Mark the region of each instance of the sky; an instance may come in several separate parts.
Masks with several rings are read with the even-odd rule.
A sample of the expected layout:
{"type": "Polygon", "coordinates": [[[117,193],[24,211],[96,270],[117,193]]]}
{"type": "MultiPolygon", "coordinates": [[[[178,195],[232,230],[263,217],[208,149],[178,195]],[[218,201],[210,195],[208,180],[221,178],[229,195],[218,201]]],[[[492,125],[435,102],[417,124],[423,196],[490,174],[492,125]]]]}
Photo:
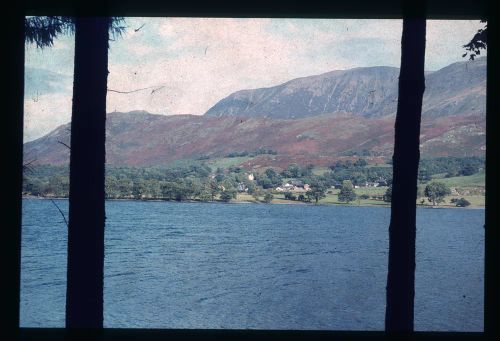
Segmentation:
{"type": "MultiPolygon", "coordinates": [[[[223,98],[238,90],[274,86],[295,78],[357,67],[380,66],[400,66],[402,20],[278,19],[234,18],[126,18],[126,33],[110,42],[108,89],[125,92],[140,89],[148,89],[126,94],[109,91],[107,97],[107,112],[120,111],[145,110],[154,114],[173,115],[186,114],[201,115],[223,98]]],[[[24,142],[29,141],[45,135],[60,125],[70,122],[74,49],[74,36],[59,36],[52,47],[41,49],[27,43],[25,50],[25,117],[24,142]]],[[[458,61],[465,61],[463,47],[483,24],[478,21],[445,21],[429,20],[427,24],[426,57],[426,70],[434,71],[458,61]]]]}

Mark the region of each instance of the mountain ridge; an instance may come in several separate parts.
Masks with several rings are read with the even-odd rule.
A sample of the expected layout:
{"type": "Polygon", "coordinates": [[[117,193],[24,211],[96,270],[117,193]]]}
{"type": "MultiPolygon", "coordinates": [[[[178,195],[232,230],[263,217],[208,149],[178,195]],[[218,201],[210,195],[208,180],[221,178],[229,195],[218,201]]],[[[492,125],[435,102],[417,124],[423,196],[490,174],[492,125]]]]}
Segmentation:
{"type": "MultiPolygon", "coordinates": [[[[222,99],[209,109],[205,114],[209,116],[266,116],[274,118],[297,118],[327,113],[347,112],[376,117],[394,114],[397,106],[397,91],[399,72],[398,68],[386,66],[376,66],[374,67],[361,67],[345,70],[336,70],[317,75],[297,78],[272,87],[241,90],[233,93],[222,99]]],[[[486,69],[486,58],[482,57],[472,61],[453,63],[439,70],[426,73],[426,91],[424,95],[423,115],[446,115],[461,114],[467,111],[474,114],[485,113],[485,101],[481,101],[485,95],[486,69]],[[453,110],[454,105],[453,98],[466,88],[477,88],[479,93],[466,98],[453,110]]]]}
{"type": "MultiPolygon", "coordinates": [[[[166,165],[179,160],[223,158],[231,153],[263,149],[276,151],[275,155],[259,155],[241,162],[243,166],[251,168],[269,166],[284,167],[292,163],[326,166],[347,155],[363,151],[373,163],[384,162],[391,157],[393,151],[395,110],[397,103],[397,88],[387,87],[386,80],[397,84],[398,69],[390,67],[373,67],[337,71],[292,80],[274,87],[238,91],[216,103],[223,111],[209,111],[204,115],[156,115],[143,111],[107,113],[106,159],[109,165],[139,166],[166,165]],[[332,81],[330,77],[345,74],[350,77],[332,81]],[[261,114],[270,108],[275,108],[271,115],[261,114]],[[367,89],[376,88],[373,96],[367,89]],[[372,96],[372,104],[367,101],[367,96],[372,96]],[[323,97],[326,88],[328,96],[323,97]]],[[[424,157],[445,156],[484,155],[485,145],[486,59],[481,58],[473,62],[458,62],[427,75],[424,97],[421,136],[421,152],[424,157]]],[[[69,122],[40,138],[24,144],[24,162],[61,165],[69,163],[69,149],[62,144],[70,144],[69,122]]]]}

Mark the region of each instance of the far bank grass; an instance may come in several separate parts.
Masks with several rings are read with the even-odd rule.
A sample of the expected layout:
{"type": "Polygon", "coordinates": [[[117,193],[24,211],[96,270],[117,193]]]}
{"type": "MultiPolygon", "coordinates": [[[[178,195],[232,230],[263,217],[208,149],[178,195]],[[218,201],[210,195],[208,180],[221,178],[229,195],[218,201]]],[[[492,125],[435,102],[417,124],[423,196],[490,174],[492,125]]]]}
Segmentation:
{"type": "MultiPolygon", "coordinates": [[[[457,199],[464,198],[471,203],[470,208],[477,207],[485,207],[485,195],[451,195],[445,197],[445,201],[436,207],[456,207],[455,204],[451,203],[451,199],[457,199]]],[[[366,187],[354,189],[358,196],[365,194],[371,196],[383,196],[387,188],[387,187],[366,187]]],[[[368,199],[357,199],[354,201],[349,203],[349,205],[360,206],[390,206],[390,203],[385,202],[382,200],[377,200],[370,198],[368,199]]],[[[340,202],[338,200],[338,195],[339,189],[331,189],[324,199],[319,200],[318,204],[346,205],[346,203],[340,202]]],[[[271,204],[280,204],[284,203],[289,204],[314,204],[312,203],[306,203],[296,200],[291,200],[285,199],[284,194],[275,192],[273,195],[274,197],[271,204]]],[[[232,200],[234,202],[242,202],[263,203],[263,196],[259,197],[259,202],[253,196],[245,193],[239,193],[236,199],[232,200]]],[[[416,202],[419,207],[432,207],[432,204],[425,198],[418,198],[416,202]],[[422,199],[425,201],[422,203],[422,199]]],[[[293,193],[297,196],[301,193],[293,193]]]]}
{"type": "Polygon", "coordinates": [[[451,187],[485,187],[485,172],[483,171],[469,176],[462,176],[446,178],[436,178],[435,181],[441,182],[451,187]]]}

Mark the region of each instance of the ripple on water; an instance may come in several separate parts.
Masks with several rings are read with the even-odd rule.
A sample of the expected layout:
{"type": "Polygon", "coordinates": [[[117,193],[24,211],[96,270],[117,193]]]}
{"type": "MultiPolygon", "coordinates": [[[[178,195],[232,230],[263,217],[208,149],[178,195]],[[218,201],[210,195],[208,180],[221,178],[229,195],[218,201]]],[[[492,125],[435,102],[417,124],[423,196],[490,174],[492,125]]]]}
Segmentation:
{"type": "MultiPolygon", "coordinates": [[[[212,328],[381,330],[384,326],[389,210],[376,207],[282,205],[234,205],[158,202],[111,201],[107,203],[104,309],[105,326],[120,328],[212,328]]],[[[417,257],[415,315],[416,330],[477,331],[483,330],[484,210],[443,210],[417,210],[417,257]]],[[[44,200],[23,200],[21,307],[21,327],[63,327],[64,322],[67,231],[52,203],[44,200]]],[[[67,201],[61,200],[57,203],[67,214],[67,201]]]]}

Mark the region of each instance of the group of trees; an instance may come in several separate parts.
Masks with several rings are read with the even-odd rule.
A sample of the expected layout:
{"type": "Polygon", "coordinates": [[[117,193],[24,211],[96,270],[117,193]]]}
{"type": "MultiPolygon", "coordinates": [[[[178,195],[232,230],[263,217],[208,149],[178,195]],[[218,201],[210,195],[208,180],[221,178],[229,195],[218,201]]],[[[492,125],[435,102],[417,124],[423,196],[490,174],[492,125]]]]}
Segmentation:
{"type": "Polygon", "coordinates": [[[282,185],[283,181],[283,179],[281,175],[276,172],[273,168],[267,168],[263,174],[260,174],[256,173],[255,175],[255,179],[256,183],[264,189],[272,189],[282,185]]]}
{"type": "MultiPolygon", "coordinates": [[[[310,189],[301,196],[288,192],[284,193],[285,199],[317,203],[326,196],[326,193],[331,186],[340,187],[339,202],[351,202],[357,199],[369,199],[368,195],[357,196],[354,190],[355,184],[364,184],[357,181],[356,175],[361,169],[374,176],[380,175],[378,169],[386,171],[388,167],[366,167],[366,160],[360,159],[355,161],[339,161],[330,167],[331,171],[320,176],[312,174],[312,166],[302,167],[294,163],[279,173],[271,167],[260,174],[255,172],[255,181],[249,180],[247,172],[240,167],[232,166],[226,169],[218,168],[215,171],[204,162],[192,161],[167,167],[110,167],[106,168],[105,193],[107,199],[155,199],[183,201],[188,200],[211,201],[217,200],[228,201],[236,198],[236,193],[244,191],[256,197],[258,201],[267,191],[272,191],[286,181],[292,179],[301,184],[310,184],[310,189]]],[[[69,168],[65,166],[53,166],[43,165],[29,167],[24,176],[23,192],[30,195],[46,197],[69,197],[69,168]]],[[[416,198],[426,197],[435,205],[440,204],[449,193],[441,189],[447,188],[444,184],[432,182],[426,188],[419,186],[416,198]]],[[[463,171],[473,167],[477,171],[485,160],[480,158],[450,158],[452,163],[463,165],[463,171]]],[[[433,172],[443,173],[448,158],[441,158],[434,160],[424,160],[423,164],[433,172]]],[[[381,199],[391,203],[393,187],[389,186],[384,195],[371,195],[375,199],[381,199]]],[[[458,206],[465,206],[461,200],[458,206]]]]}
{"type": "Polygon", "coordinates": [[[252,152],[246,151],[237,151],[229,153],[226,157],[232,158],[235,157],[243,157],[247,156],[251,157],[259,155],[267,154],[272,155],[277,155],[278,153],[277,151],[270,149],[263,148],[259,148],[252,152]]]}
{"type": "Polygon", "coordinates": [[[314,167],[312,164],[308,165],[304,167],[298,165],[294,163],[290,165],[280,173],[283,178],[290,178],[301,179],[305,177],[311,176],[313,174],[312,171],[314,167]]]}
{"type": "MultiPolygon", "coordinates": [[[[338,161],[329,167],[332,172],[324,173],[324,178],[332,185],[341,183],[345,180],[350,180],[354,185],[361,186],[368,182],[378,182],[382,184],[391,185],[393,172],[392,167],[376,166],[367,167],[368,163],[365,159],[360,158],[354,161],[348,160],[342,161],[338,161]]],[[[466,176],[474,174],[485,168],[485,157],[473,157],[448,157],[426,158],[419,161],[418,180],[421,182],[431,181],[432,177],[439,174],[445,177],[466,176]]]]}
{"type": "Polygon", "coordinates": [[[338,195],[338,200],[341,202],[350,202],[356,200],[357,196],[354,190],[353,183],[349,180],[345,180],[342,186],[338,195]]]}
{"type": "MultiPolygon", "coordinates": [[[[451,189],[445,184],[441,182],[434,181],[429,183],[425,186],[423,192],[420,186],[417,190],[417,199],[425,196],[430,203],[434,206],[445,201],[445,197],[451,194],[451,189]]],[[[456,199],[458,198],[451,198],[450,203],[454,204],[458,207],[467,207],[471,203],[464,198],[456,199]]],[[[388,202],[392,202],[392,186],[389,186],[386,191],[384,195],[384,201],[388,202]]],[[[423,204],[426,200],[422,199],[421,204],[423,204]]]]}
{"type": "Polygon", "coordinates": [[[420,161],[419,168],[418,179],[422,182],[430,181],[433,175],[442,174],[446,177],[467,176],[475,174],[485,167],[485,157],[475,157],[443,157],[423,159],[420,161]]]}
{"type": "Polygon", "coordinates": [[[367,167],[369,163],[364,159],[360,158],[354,161],[348,160],[342,161],[338,161],[329,167],[331,171],[324,174],[324,176],[331,185],[336,185],[341,184],[346,180],[350,180],[354,186],[363,186],[367,182],[381,183],[385,185],[390,184],[392,177],[392,167],[378,166],[367,167]]]}
{"type": "MultiPolygon", "coordinates": [[[[321,199],[325,198],[329,187],[325,182],[320,180],[317,180],[311,183],[309,190],[296,196],[291,192],[284,192],[284,198],[292,201],[296,200],[308,202],[314,202],[316,205],[321,199]]],[[[357,196],[354,190],[354,186],[350,180],[345,180],[343,183],[338,196],[338,201],[348,203],[356,200],[357,196]]]]}

